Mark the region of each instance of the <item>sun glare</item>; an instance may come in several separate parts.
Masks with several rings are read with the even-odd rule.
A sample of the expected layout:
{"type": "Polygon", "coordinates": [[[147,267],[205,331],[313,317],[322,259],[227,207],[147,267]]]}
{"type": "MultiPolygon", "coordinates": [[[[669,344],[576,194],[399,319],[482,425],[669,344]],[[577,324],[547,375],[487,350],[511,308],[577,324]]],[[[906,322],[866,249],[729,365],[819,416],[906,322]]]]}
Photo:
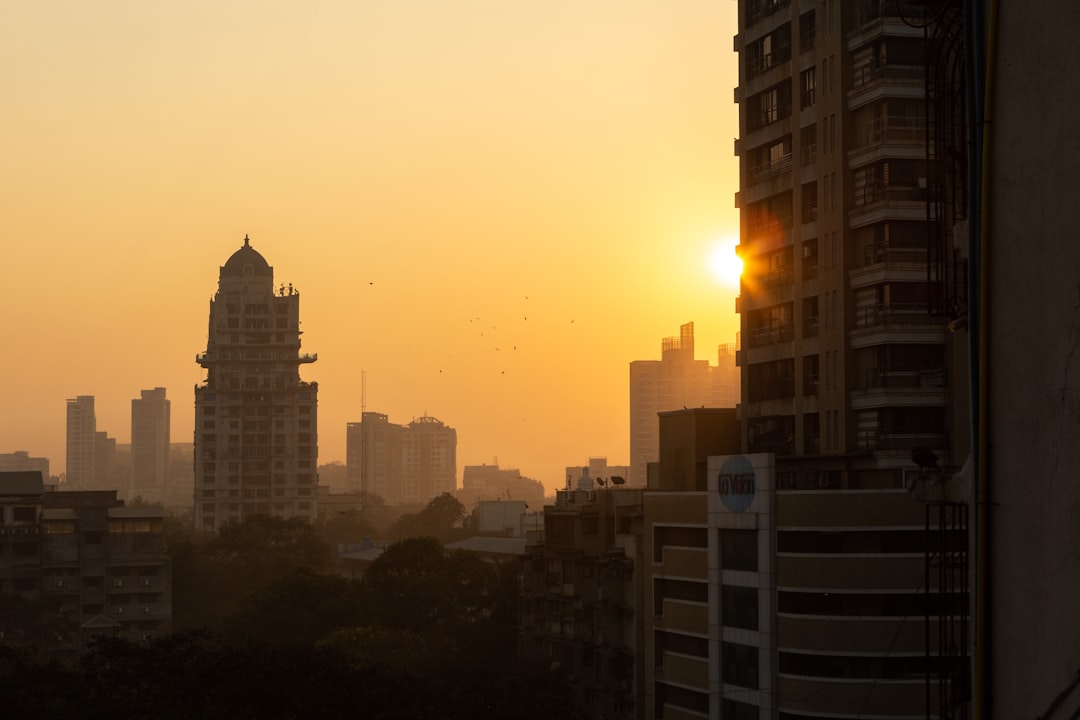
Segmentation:
{"type": "Polygon", "coordinates": [[[726,238],[715,243],[710,250],[708,261],[709,272],[718,283],[738,288],[743,266],[743,261],[736,253],[736,239],[726,238]]]}

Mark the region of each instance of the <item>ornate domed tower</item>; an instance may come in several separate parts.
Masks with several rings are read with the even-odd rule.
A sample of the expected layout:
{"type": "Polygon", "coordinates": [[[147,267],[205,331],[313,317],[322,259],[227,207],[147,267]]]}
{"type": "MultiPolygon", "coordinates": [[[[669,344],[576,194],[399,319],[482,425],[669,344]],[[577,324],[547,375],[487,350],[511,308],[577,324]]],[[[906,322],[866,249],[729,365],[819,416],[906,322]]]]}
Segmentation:
{"type": "Polygon", "coordinates": [[[299,294],[291,285],[274,288],[273,269],[245,236],[244,243],[220,269],[218,290],[210,304],[207,350],[195,358],[207,372],[206,381],[195,388],[195,524],[198,529],[212,530],[254,514],[316,518],[317,421],[317,383],[300,381],[299,365],[316,361],[317,355],[300,354],[299,294]]]}

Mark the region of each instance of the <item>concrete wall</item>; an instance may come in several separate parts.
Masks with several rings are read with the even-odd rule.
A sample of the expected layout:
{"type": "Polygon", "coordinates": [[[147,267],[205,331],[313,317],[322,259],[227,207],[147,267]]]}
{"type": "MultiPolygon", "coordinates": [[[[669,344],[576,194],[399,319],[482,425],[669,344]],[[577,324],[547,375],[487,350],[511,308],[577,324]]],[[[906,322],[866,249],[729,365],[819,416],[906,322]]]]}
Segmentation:
{"type": "Polygon", "coordinates": [[[1080,60],[1075,39],[1080,35],[1080,4],[1074,0],[1042,0],[1036,3],[999,2],[991,140],[989,220],[989,352],[990,510],[990,597],[992,718],[1068,717],[1080,703],[1080,689],[1075,689],[1056,711],[1046,714],[1055,697],[1074,681],[1080,668],[1080,434],[1080,144],[1080,60]]]}

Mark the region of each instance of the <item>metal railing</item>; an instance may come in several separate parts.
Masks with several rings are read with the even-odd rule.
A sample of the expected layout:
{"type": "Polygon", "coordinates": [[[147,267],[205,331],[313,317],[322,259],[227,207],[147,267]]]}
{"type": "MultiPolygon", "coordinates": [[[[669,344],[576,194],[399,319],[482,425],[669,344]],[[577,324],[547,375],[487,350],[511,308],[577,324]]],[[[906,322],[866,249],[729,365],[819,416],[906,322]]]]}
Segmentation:
{"type": "Polygon", "coordinates": [[[882,242],[865,245],[863,261],[864,266],[886,263],[896,263],[925,265],[927,261],[927,247],[904,247],[882,242]]]}
{"type": "Polygon", "coordinates": [[[743,340],[747,348],[762,347],[769,345],[792,340],[793,338],[793,325],[788,324],[775,326],[752,329],[745,331],[743,340]]]}
{"type": "Polygon", "coordinates": [[[750,178],[752,182],[760,181],[779,174],[785,173],[791,170],[792,164],[792,153],[789,152],[775,159],[770,159],[755,165],[750,168],[750,178]]]}
{"type": "Polygon", "coordinates": [[[945,368],[938,368],[919,370],[897,370],[884,367],[873,367],[866,370],[865,386],[866,390],[883,388],[910,389],[921,389],[942,388],[945,384],[945,368]]]}
{"type": "Polygon", "coordinates": [[[790,61],[791,57],[791,45],[790,42],[775,48],[770,52],[751,59],[748,68],[748,78],[752,79],[783,63],[790,61]]]}
{"type": "Polygon", "coordinates": [[[855,322],[856,327],[863,328],[875,326],[917,325],[928,325],[937,324],[938,320],[929,315],[925,303],[890,303],[857,308],[855,322]]]}
{"type": "Polygon", "coordinates": [[[873,118],[865,123],[865,144],[868,145],[885,142],[908,143],[921,143],[925,141],[926,122],[924,117],[914,116],[894,116],[886,115],[873,118]]]}

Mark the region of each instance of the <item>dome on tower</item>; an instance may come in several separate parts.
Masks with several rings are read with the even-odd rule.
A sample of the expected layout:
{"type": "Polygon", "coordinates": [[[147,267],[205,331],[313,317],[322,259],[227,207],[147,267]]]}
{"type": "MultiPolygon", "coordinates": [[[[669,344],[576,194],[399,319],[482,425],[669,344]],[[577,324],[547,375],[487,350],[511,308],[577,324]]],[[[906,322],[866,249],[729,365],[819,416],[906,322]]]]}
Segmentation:
{"type": "Polygon", "coordinates": [[[221,277],[242,277],[251,275],[268,277],[272,278],[273,272],[271,267],[259,252],[251,247],[249,239],[246,234],[243,246],[232,254],[220,271],[221,277]]]}

